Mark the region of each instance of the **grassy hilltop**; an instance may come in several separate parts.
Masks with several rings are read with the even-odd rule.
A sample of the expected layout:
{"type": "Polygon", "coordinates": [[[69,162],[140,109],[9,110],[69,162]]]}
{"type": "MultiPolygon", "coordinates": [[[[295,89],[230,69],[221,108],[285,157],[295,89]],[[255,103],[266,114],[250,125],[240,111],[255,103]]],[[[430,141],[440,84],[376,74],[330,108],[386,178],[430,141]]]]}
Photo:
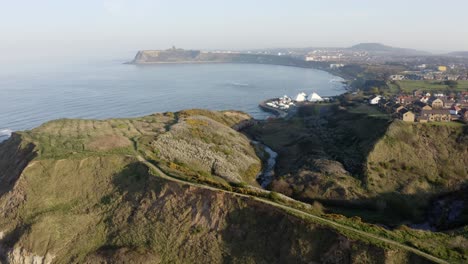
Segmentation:
{"type": "MultiPolygon", "coordinates": [[[[259,190],[254,178],[261,170],[260,150],[252,146],[248,138],[234,129],[251,121],[249,115],[234,111],[214,112],[202,110],[188,110],[175,113],[156,114],[139,118],[100,120],[75,120],[65,119],[49,122],[31,131],[17,132],[0,146],[0,262],[17,263],[34,261],[44,263],[308,263],[424,263],[449,261],[462,261],[466,253],[466,230],[462,229],[450,234],[436,233],[403,229],[392,231],[351,218],[321,213],[322,208],[299,203],[276,193],[259,190]]],[[[322,169],[334,172],[326,178],[333,180],[333,173],[345,175],[334,183],[340,185],[344,182],[354,188],[351,197],[366,197],[365,188],[358,183],[366,179],[354,177],[366,169],[366,156],[354,154],[349,150],[355,147],[368,151],[373,150],[371,142],[359,144],[359,138],[342,141],[350,149],[336,162],[323,160],[322,169]]],[[[277,146],[264,134],[265,142],[277,147],[288,137],[278,134],[277,146]]],[[[307,164],[315,153],[311,152],[294,164],[307,164]]],[[[340,149],[320,149],[320,151],[339,157],[340,149]]],[[[303,149],[297,147],[293,153],[298,160],[303,149]]],[[[304,124],[294,119],[291,124],[299,128],[304,124]]],[[[315,143],[309,138],[305,149],[310,149],[315,143]]],[[[280,161],[278,171],[283,172],[286,162],[280,161]]],[[[378,132],[368,132],[375,137],[372,142],[379,141],[378,132]]],[[[337,188],[329,195],[342,194],[337,188]]],[[[341,135],[345,131],[337,130],[335,135],[341,135]]]]}

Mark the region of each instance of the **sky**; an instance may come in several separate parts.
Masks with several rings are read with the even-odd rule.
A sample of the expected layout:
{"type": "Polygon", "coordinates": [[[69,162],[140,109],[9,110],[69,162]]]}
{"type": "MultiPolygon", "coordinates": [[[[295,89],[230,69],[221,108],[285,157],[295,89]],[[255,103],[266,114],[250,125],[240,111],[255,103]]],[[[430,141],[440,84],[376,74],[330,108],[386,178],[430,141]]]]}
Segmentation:
{"type": "Polygon", "coordinates": [[[234,0],[230,1],[212,0],[82,0],[78,1],[64,0],[0,0],[0,55],[3,60],[23,58],[27,59],[64,58],[71,56],[121,56],[132,54],[141,49],[164,49],[173,46],[189,49],[243,49],[289,47],[344,47],[363,42],[378,42],[393,46],[419,49],[436,52],[468,50],[468,1],[464,0],[410,0],[394,0],[390,1],[374,0],[283,0],[234,0]]]}

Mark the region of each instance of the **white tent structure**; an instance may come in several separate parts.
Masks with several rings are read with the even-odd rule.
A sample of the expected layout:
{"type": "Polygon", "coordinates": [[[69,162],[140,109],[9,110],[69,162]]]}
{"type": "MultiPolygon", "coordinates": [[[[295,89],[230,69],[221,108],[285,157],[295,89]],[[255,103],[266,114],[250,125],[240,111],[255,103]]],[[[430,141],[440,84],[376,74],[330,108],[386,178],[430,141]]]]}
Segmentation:
{"type": "Polygon", "coordinates": [[[298,94],[295,99],[296,102],[302,102],[306,100],[306,95],[307,97],[306,93],[302,92],[298,94]]]}
{"type": "Polygon", "coordinates": [[[322,97],[321,97],[316,93],[314,92],[308,96],[307,100],[311,102],[320,102],[324,101],[322,97]]]}

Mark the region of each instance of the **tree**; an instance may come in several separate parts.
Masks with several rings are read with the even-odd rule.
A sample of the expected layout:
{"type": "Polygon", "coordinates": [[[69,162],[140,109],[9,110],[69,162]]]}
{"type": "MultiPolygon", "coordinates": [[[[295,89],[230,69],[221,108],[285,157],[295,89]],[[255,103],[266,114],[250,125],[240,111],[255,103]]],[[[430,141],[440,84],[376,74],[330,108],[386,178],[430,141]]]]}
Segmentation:
{"type": "Polygon", "coordinates": [[[458,86],[458,82],[453,80],[446,80],[448,81],[444,81],[444,84],[448,86],[449,88],[453,88],[452,89],[457,87],[458,86]]]}

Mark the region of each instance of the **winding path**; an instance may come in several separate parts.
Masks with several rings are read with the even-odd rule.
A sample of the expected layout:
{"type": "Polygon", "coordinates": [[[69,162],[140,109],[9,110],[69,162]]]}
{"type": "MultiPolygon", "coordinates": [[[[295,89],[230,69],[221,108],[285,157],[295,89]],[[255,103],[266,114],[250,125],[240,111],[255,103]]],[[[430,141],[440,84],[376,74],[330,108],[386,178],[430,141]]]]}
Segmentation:
{"type": "MultiPolygon", "coordinates": [[[[141,155],[136,155],[138,160],[157,172],[161,178],[171,181],[183,184],[220,192],[228,193],[235,196],[249,198],[272,206],[304,216],[315,221],[329,226],[336,227],[369,238],[376,240],[395,246],[423,257],[436,263],[441,263],[445,264],[449,262],[429,254],[417,249],[392,240],[375,235],[352,227],[337,223],[331,220],[296,209],[295,208],[280,204],[270,200],[248,195],[225,190],[214,187],[175,178],[168,175],[155,165],[142,157],[141,155]]],[[[269,193],[269,191],[254,187],[250,187],[258,191],[269,193]]],[[[292,198],[286,197],[292,200],[292,198]]]]}

